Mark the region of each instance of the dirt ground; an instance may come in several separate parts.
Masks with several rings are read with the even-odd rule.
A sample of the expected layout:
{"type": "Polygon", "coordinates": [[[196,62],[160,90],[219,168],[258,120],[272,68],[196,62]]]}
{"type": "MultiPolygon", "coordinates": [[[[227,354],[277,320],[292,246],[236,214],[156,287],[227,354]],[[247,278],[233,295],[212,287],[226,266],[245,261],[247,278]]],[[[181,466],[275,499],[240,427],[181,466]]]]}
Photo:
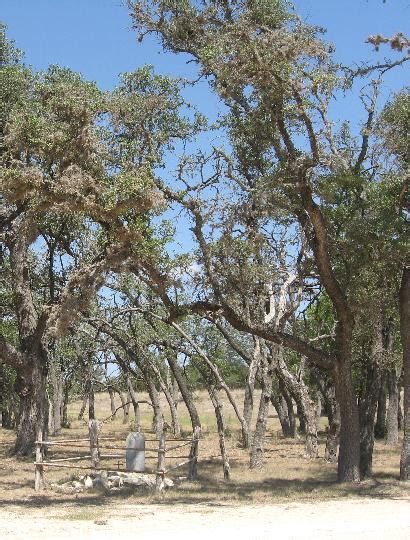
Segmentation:
{"type": "MultiPolygon", "coordinates": [[[[304,439],[283,439],[278,420],[274,415],[269,418],[264,469],[248,470],[249,455],[238,444],[238,424],[229,405],[225,400],[225,415],[229,429],[227,443],[231,465],[231,482],[224,482],[212,408],[206,395],[200,391],[196,400],[204,431],[199,447],[198,480],[194,482],[185,481],[162,495],[129,492],[113,495],[101,492],[65,495],[49,490],[35,494],[33,459],[18,460],[8,454],[14,440],[14,432],[0,428],[0,539],[97,538],[101,540],[131,535],[140,538],[207,538],[220,539],[234,533],[235,539],[294,538],[355,538],[362,539],[410,538],[410,486],[398,481],[399,445],[390,448],[382,441],[376,442],[374,456],[374,478],[355,486],[338,484],[336,480],[336,466],[323,460],[325,436],[322,431],[319,440],[319,458],[314,460],[303,459],[304,439]]],[[[63,438],[87,435],[87,423],[76,419],[80,404],[77,400],[70,407],[71,428],[58,435],[63,438]]],[[[117,418],[103,423],[103,436],[114,435],[124,442],[131,425],[123,423],[120,411],[117,418]]],[[[110,415],[108,395],[99,394],[96,403],[97,418],[103,419],[110,415]]],[[[49,469],[46,474],[49,482],[69,479],[76,472],[64,469],[49,469]]],[[[182,404],[179,410],[181,426],[189,436],[189,418],[182,404]]],[[[148,406],[142,416],[145,432],[150,429],[151,413],[148,406]]],[[[77,448],[65,448],[65,452],[80,453],[77,448]]],[[[177,474],[183,475],[187,472],[180,469],[177,474]]]]}
{"type": "Polygon", "coordinates": [[[228,539],[233,533],[236,539],[324,539],[334,538],[400,540],[410,538],[410,500],[350,499],[315,503],[296,503],[269,505],[234,506],[196,505],[191,506],[175,505],[140,507],[128,504],[101,509],[97,506],[86,514],[81,514],[75,506],[64,507],[64,513],[47,508],[23,509],[14,506],[0,511],[0,538],[7,540],[32,539],[96,539],[101,540],[125,537],[148,539],[162,538],[184,540],[189,538],[204,539],[228,539]]]}

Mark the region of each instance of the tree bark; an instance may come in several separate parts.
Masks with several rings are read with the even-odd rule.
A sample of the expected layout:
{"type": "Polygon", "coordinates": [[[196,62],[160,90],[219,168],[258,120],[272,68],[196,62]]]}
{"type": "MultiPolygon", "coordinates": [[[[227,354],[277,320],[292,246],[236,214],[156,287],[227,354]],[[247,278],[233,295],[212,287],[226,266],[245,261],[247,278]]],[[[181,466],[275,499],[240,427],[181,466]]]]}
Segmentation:
{"type": "Polygon", "coordinates": [[[108,390],[110,401],[111,417],[113,420],[116,416],[116,412],[117,412],[115,404],[115,392],[112,386],[108,386],[107,390],[108,390]]]}
{"type": "Polygon", "coordinates": [[[337,462],[337,454],[339,442],[340,430],[340,409],[336,397],[335,386],[330,376],[320,368],[311,363],[310,362],[309,368],[310,372],[318,386],[323,399],[324,406],[328,420],[328,426],[324,459],[329,462],[337,462]]]}
{"type": "Polygon", "coordinates": [[[194,401],[193,395],[188,385],[183,372],[181,368],[178,364],[175,358],[170,355],[167,359],[167,361],[178,385],[180,392],[188,411],[191,421],[193,432],[197,426],[201,429],[201,425],[199,417],[194,401]]]}
{"type": "Polygon", "coordinates": [[[378,400],[378,393],[380,382],[380,367],[372,361],[367,367],[367,372],[364,393],[361,397],[359,404],[360,430],[360,473],[361,479],[371,478],[372,474],[372,462],[374,443],[374,436],[375,426],[374,421],[378,400]]]}
{"type": "Polygon", "coordinates": [[[46,440],[48,428],[48,403],[46,391],[47,387],[47,354],[43,347],[39,345],[37,350],[33,350],[29,356],[29,360],[24,370],[18,374],[16,382],[16,391],[20,398],[20,405],[19,416],[17,424],[17,433],[14,451],[16,455],[23,456],[30,456],[34,450],[37,432],[41,430],[43,434],[43,439],[46,440]]]}
{"type": "Polygon", "coordinates": [[[291,431],[290,425],[286,402],[283,395],[278,395],[273,391],[271,394],[271,402],[274,407],[276,411],[281,425],[282,433],[284,437],[290,437],[290,429],[291,431]]]}
{"type": "Polygon", "coordinates": [[[69,395],[71,383],[70,382],[66,380],[64,387],[64,391],[62,409],[62,427],[67,428],[71,427],[70,426],[70,421],[69,423],[68,413],[69,395]]]}
{"type": "Polygon", "coordinates": [[[224,477],[225,480],[230,480],[230,468],[229,459],[226,447],[225,440],[225,422],[223,412],[223,405],[219,397],[217,389],[215,385],[211,385],[207,388],[215,411],[219,441],[220,449],[221,453],[224,477]]]}
{"type": "Polygon", "coordinates": [[[375,437],[378,439],[384,439],[386,436],[386,416],[387,406],[386,408],[387,400],[387,396],[386,373],[382,372],[378,396],[377,407],[377,415],[374,430],[375,437]]]}
{"type": "Polygon", "coordinates": [[[134,428],[136,432],[140,432],[141,426],[140,409],[138,401],[138,398],[129,375],[127,375],[127,385],[129,393],[129,395],[133,405],[134,415],[134,428]]]}
{"type": "Polygon", "coordinates": [[[279,356],[277,372],[283,384],[293,396],[297,404],[299,411],[300,419],[302,419],[305,426],[306,439],[305,450],[305,457],[310,458],[316,458],[318,454],[317,424],[315,406],[310,397],[308,389],[303,380],[297,380],[295,376],[289,371],[283,358],[279,356]]]}
{"type": "Polygon", "coordinates": [[[54,361],[51,361],[49,367],[49,378],[52,389],[52,406],[49,412],[51,423],[50,431],[53,436],[61,430],[62,424],[62,411],[64,395],[64,379],[63,374],[59,365],[55,365],[54,361]]]}
{"type": "Polygon", "coordinates": [[[294,411],[294,403],[292,398],[286,387],[283,383],[283,381],[279,379],[279,386],[287,406],[287,413],[289,420],[289,424],[290,428],[289,435],[292,438],[296,438],[297,433],[296,418],[294,411]]]}
{"type": "Polygon", "coordinates": [[[339,354],[336,361],[335,370],[335,383],[336,395],[340,408],[340,416],[341,420],[340,431],[340,440],[338,462],[338,482],[360,482],[360,436],[358,407],[352,379],[351,360],[351,335],[346,337],[339,336],[339,354]]]}
{"type": "Polygon", "coordinates": [[[400,289],[399,297],[400,319],[400,331],[403,350],[403,377],[404,399],[404,425],[403,444],[400,462],[400,479],[405,481],[410,479],[410,334],[409,330],[410,326],[410,267],[406,266],[403,271],[402,279],[400,289]]]}
{"type": "Polygon", "coordinates": [[[95,397],[94,386],[92,380],[90,382],[88,399],[89,413],[89,420],[95,420],[96,416],[95,415],[95,397]]]}
{"type": "Polygon", "coordinates": [[[261,353],[261,357],[259,369],[261,388],[261,393],[259,407],[254,434],[251,447],[250,458],[250,469],[263,467],[263,461],[265,441],[267,421],[270,401],[272,390],[272,383],[274,371],[271,358],[267,359],[267,355],[261,353]]]}
{"type": "Polygon", "coordinates": [[[243,411],[243,416],[245,420],[247,428],[247,433],[242,429],[242,445],[245,449],[250,447],[250,441],[251,423],[252,419],[254,402],[253,399],[255,383],[256,377],[260,363],[260,359],[259,340],[255,341],[254,352],[251,362],[249,366],[245,389],[243,411]]]}
{"type": "Polygon", "coordinates": [[[399,395],[397,381],[397,377],[395,368],[391,368],[387,374],[388,400],[387,414],[386,419],[386,427],[387,431],[386,444],[390,446],[396,445],[399,439],[398,418],[399,399],[399,395]]]}

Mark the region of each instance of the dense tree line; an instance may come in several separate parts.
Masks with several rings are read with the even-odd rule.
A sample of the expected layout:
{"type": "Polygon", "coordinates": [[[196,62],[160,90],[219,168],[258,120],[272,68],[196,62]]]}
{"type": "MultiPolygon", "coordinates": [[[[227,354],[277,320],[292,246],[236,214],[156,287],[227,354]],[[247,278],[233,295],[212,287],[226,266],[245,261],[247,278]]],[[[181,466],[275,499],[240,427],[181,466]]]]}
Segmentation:
{"type": "Polygon", "coordinates": [[[235,2],[215,0],[199,4],[185,1],[129,2],[131,17],[140,34],[154,33],[169,52],[189,54],[227,111],[215,129],[183,99],[178,83],[145,67],[123,76],[116,90],[106,93],[67,69],[52,66],[47,73],[34,74],[2,30],[0,46],[0,176],[2,180],[2,336],[0,340],[0,404],[6,419],[13,415],[17,430],[16,453],[30,454],[38,429],[56,431],[68,422],[66,412],[70,391],[82,394],[91,419],[94,415],[94,392],[101,390],[120,395],[126,422],[132,404],[135,424],[139,425],[139,389],[147,389],[153,413],[153,427],[159,435],[166,426],[158,394],[163,393],[169,406],[173,433],[179,434],[178,402],[186,403],[194,430],[201,425],[194,397],[195,387],[207,389],[215,411],[226,479],[230,476],[220,392],[224,392],[241,426],[241,445],[250,451],[250,467],[262,466],[269,406],[275,407],[285,437],[295,437],[298,430],[306,438],[305,456],[312,459],[318,456],[318,423],[323,411],[329,419],[325,459],[338,462],[338,480],[352,482],[371,476],[374,436],[385,438],[390,445],[398,442],[400,427],[404,428],[400,478],[409,478],[409,267],[406,241],[409,98],[405,88],[386,103],[380,101],[385,74],[408,61],[406,37],[368,39],[375,47],[391,44],[393,59],[355,69],[338,64],[319,30],[301,22],[285,2],[235,2]],[[357,94],[366,117],[362,126],[349,117],[336,122],[332,106],[344,93],[357,94]],[[195,245],[190,253],[170,255],[175,231],[190,221],[195,245]],[[213,129],[224,134],[225,146],[197,149],[195,137],[213,129]],[[244,404],[238,404],[232,388],[245,387],[244,404]],[[168,164],[170,153],[179,158],[175,173],[168,164]],[[255,387],[261,389],[258,407],[254,402],[255,387]],[[180,216],[171,226],[168,214],[180,216]],[[404,388],[403,413],[399,402],[404,388]]]}

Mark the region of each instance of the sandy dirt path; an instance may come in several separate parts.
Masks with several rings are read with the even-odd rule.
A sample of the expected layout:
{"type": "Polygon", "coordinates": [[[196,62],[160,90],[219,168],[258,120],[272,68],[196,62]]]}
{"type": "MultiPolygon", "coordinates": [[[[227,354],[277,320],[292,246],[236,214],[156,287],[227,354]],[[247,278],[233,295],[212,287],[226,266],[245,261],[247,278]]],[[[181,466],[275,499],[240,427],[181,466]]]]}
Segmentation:
{"type": "Polygon", "coordinates": [[[244,539],[250,540],[281,539],[327,539],[332,538],[369,539],[410,539],[410,499],[348,499],[326,502],[247,506],[212,506],[200,505],[186,506],[182,505],[168,506],[134,506],[126,504],[101,508],[94,507],[89,515],[74,505],[56,510],[49,508],[23,509],[11,506],[0,510],[0,536],[2,540],[20,539],[41,540],[50,539],[99,540],[127,538],[148,539],[164,538],[168,540],[203,539],[219,540],[244,539]]]}

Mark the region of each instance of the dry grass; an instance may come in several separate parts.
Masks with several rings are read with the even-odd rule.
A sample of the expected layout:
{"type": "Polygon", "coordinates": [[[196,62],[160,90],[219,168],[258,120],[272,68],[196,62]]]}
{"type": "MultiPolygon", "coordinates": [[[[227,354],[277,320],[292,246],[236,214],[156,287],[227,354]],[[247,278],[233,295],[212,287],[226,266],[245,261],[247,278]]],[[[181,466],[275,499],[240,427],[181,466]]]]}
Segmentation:
{"type": "MultiPolygon", "coordinates": [[[[303,459],[304,439],[297,440],[285,439],[281,436],[279,420],[273,415],[269,418],[266,448],[265,467],[261,470],[248,470],[248,453],[238,446],[239,427],[231,407],[225,400],[225,415],[229,430],[227,441],[233,477],[230,482],[224,482],[223,476],[216,428],[212,406],[205,392],[197,392],[196,401],[203,427],[203,437],[200,442],[198,477],[198,482],[183,481],[180,485],[161,496],[130,492],[119,495],[90,494],[62,495],[49,490],[40,495],[35,495],[33,488],[34,473],[32,459],[18,460],[9,456],[8,452],[14,441],[14,433],[0,428],[0,443],[0,459],[0,505],[49,506],[56,510],[72,503],[81,504],[83,519],[92,519],[95,515],[94,508],[103,504],[116,504],[125,500],[141,504],[158,503],[162,504],[191,503],[206,505],[256,504],[280,502],[332,499],[348,496],[391,498],[406,496],[406,489],[398,481],[399,446],[392,448],[381,442],[376,443],[374,458],[374,479],[356,486],[336,484],[336,465],[326,463],[321,457],[315,460],[303,459]]],[[[77,401],[70,405],[71,428],[60,433],[63,438],[88,434],[86,422],[76,420],[81,402],[77,401]]],[[[131,427],[122,423],[122,414],[120,409],[115,420],[104,422],[102,435],[114,435],[124,440],[131,427]]],[[[110,414],[108,394],[99,394],[96,398],[96,414],[99,419],[107,418],[110,414]]],[[[70,477],[70,471],[62,469],[48,469],[46,478],[51,482],[70,477]]],[[[189,417],[185,407],[181,404],[178,409],[182,429],[189,435],[190,429],[189,417]]],[[[142,422],[145,432],[150,429],[152,414],[148,405],[142,405],[142,422]]],[[[324,435],[320,439],[319,456],[324,454],[324,435]]],[[[66,519],[78,519],[79,513],[67,514],[66,519]]],[[[75,448],[66,449],[74,454],[79,453],[75,448]]],[[[241,399],[242,393],[236,390],[236,398],[241,399]]],[[[179,469],[177,474],[184,475],[186,471],[179,469]]],[[[164,411],[168,410],[164,401],[164,411]]]]}

